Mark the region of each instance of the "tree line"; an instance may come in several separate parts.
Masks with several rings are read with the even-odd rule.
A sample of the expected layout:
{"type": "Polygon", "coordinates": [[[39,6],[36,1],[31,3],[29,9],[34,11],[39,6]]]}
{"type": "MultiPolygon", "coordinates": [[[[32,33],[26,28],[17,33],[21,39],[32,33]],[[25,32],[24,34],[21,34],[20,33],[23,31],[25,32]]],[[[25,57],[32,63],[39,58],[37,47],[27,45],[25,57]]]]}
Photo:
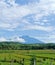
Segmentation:
{"type": "Polygon", "coordinates": [[[51,43],[43,44],[45,43],[39,44],[41,43],[37,43],[33,44],[35,43],[31,44],[24,44],[17,42],[0,42],[0,50],[33,50],[46,49],[55,49],[55,44],[51,43]]]}

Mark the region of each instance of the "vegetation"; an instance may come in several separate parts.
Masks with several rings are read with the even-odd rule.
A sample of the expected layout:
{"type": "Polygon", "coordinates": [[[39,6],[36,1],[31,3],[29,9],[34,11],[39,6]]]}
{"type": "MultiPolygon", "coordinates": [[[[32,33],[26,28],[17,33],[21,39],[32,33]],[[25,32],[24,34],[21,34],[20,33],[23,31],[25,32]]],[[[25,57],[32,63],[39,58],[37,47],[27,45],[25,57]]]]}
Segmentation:
{"type": "Polygon", "coordinates": [[[18,42],[0,42],[0,65],[55,65],[55,44],[51,43],[47,44],[37,44],[39,43],[35,44],[22,44],[18,42]]]}
{"type": "Polygon", "coordinates": [[[18,42],[0,42],[0,49],[3,50],[32,50],[45,49],[55,49],[55,44],[51,43],[45,44],[42,43],[42,44],[35,43],[37,44],[22,44],[18,42]]]}
{"type": "Polygon", "coordinates": [[[10,51],[6,50],[0,50],[0,65],[55,65],[55,50],[8,50],[10,51]]]}

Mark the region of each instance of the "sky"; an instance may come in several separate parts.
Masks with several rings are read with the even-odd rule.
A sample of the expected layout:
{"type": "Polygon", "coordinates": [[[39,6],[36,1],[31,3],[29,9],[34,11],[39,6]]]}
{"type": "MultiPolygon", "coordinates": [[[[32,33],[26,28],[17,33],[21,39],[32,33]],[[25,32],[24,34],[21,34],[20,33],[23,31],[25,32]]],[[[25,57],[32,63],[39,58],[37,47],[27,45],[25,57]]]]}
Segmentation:
{"type": "Polygon", "coordinates": [[[14,40],[18,41],[16,40],[20,41],[25,42],[25,40],[19,37],[21,36],[25,36],[26,35],[40,40],[47,43],[48,42],[55,42],[55,0],[0,0],[0,41],[8,41],[8,39],[11,40],[15,41],[14,40]]]}

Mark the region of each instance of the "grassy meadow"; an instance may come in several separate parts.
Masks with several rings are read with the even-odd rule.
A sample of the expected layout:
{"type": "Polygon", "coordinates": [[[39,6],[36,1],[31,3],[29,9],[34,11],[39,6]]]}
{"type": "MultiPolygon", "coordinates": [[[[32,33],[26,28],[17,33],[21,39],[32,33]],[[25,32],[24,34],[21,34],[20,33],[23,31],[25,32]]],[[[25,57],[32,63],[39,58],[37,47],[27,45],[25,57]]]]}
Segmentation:
{"type": "Polygon", "coordinates": [[[0,50],[0,65],[55,65],[55,50],[0,50]]]}

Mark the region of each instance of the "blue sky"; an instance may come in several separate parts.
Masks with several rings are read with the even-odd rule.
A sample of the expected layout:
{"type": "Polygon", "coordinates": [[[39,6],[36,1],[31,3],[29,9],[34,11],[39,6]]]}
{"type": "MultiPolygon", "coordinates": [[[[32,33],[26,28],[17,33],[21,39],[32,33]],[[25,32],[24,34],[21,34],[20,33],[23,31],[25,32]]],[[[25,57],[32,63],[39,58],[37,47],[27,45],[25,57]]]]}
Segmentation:
{"type": "Polygon", "coordinates": [[[7,41],[9,39],[14,40],[16,37],[18,41],[22,41],[25,42],[25,40],[21,38],[20,37],[20,36],[27,35],[35,38],[45,42],[55,42],[55,0],[0,0],[0,41],[7,41]]]}

